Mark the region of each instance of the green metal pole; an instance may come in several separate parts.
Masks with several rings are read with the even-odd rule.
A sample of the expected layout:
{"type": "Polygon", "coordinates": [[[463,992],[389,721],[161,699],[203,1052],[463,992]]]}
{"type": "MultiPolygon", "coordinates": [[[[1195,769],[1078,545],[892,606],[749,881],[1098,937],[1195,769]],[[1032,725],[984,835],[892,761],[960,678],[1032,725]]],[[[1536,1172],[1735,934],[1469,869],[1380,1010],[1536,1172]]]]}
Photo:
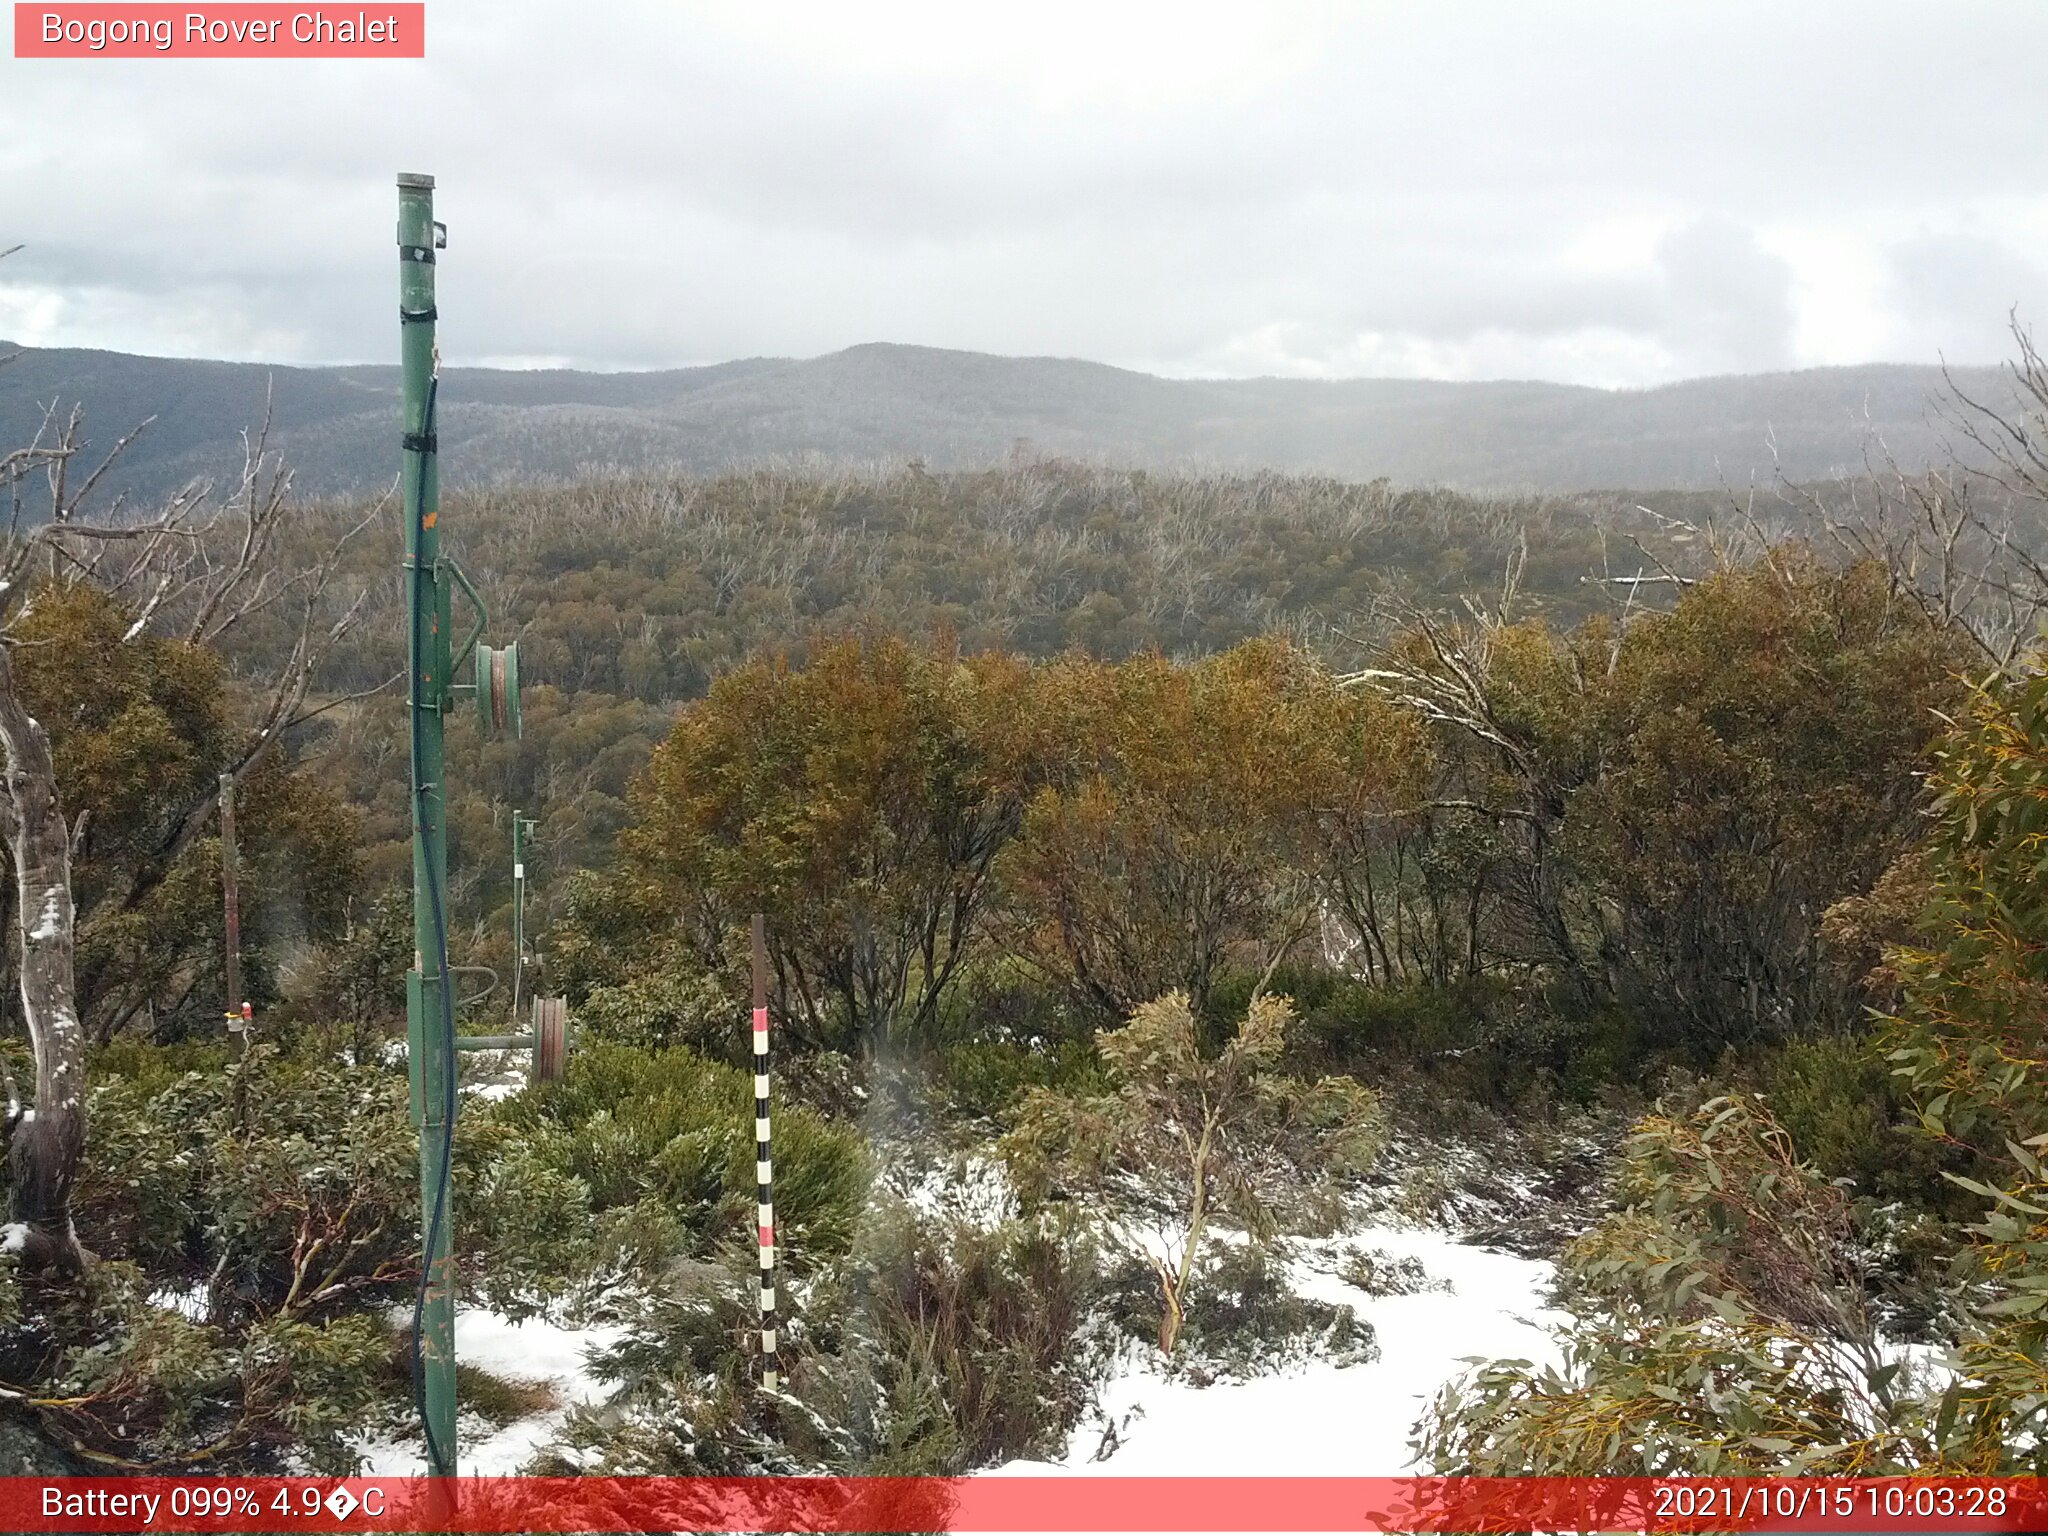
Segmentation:
{"type": "Polygon", "coordinates": [[[406,575],[410,601],[409,657],[416,955],[408,986],[408,1032],[414,1118],[420,1129],[423,1258],[427,1269],[421,1309],[420,1367],[430,1476],[451,1477],[456,1473],[456,1405],[453,1325],[452,1196],[448,1153],[454,1064],[449,979],[445,972],[447,874],[443,742],[445,712],[451,698],[450,588],[439,561],[438,480],[433,401],[438,366],[435,343],[433,177],[401,173],[398,178],[403,431],[402,480],[407,516],[406,575]]]}
{"type": "Polygon", "coordinates": [[[512,818],[513,892],[513,927],[514,949],[511,1004],[511,1012],[514,1029],[518,1026],[526,955],[524,915],[526,881],[525,870],[525,838],[534,823],[515,809],[512,818]]]}

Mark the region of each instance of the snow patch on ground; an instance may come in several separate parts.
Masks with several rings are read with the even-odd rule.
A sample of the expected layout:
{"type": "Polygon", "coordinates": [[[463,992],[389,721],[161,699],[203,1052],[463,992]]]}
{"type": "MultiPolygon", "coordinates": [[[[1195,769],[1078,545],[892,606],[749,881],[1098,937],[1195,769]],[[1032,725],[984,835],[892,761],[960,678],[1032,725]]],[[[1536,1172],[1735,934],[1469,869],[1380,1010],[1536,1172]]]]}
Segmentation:
{"type": "Polygon", "coordinates": [[[503,1100],[523,1091],[528,1084],[529,1052],[509,1050],[498,1052],[471,1052],[459,1091],[466,1097],[491,1101],[503,1100]]]}
{"type": "MultiPolygon", "coordinates": [[[[510,1382],[545,1384],[552,1389],[552,1407],[499,1428],[471,1414],[461,1414],[458,1425],[458,1466],[463,1475],[508,1475],[518,1473],[537,1451],[554,1439],[572,1407],[604,1400],[614,1385],[593,1373],[586,1362],[589,1352],[617,1343],[624,1330],[606,1326],[572,1328],[542,1319],[512,1320],[486,1309],[458,1309],[455,1326],[457,1360],[510,1382]]],[[[364,1476],[424,1475],[424,1448],[416,1433],[404,1439],[367,1437],[357,1441],[364,1476]]],[[[403,1321],[410,1327],[410,1310],[403,1321]]]]}
{"type": "Polygon", "coordinates": [[[1376,1330],[1380,1359],[1353,1367],[1314,1361],[1283,1374],[1197,1386],[1185,1379],[1162,1376],[1150,1351],[1131,1359],[1105,1384],[1097,1411],[1085,1418],[1056,1463],[1013,1462],[996,1470],[1008,1473],[1059,1471],[1121,1475],[1399,1475],[1413,1465],[1408,1441],[1413,1425],[1442,1386],[1468,1369],[1464,1356],[1511,1357],[1552,1364],[1560,1358],[1551,1330],[1565,1318],[1544,1301],[1555,1274],[1550,1263],[1468,1245],[1441,1229],[1373,1224],[1330,1239],[1294,1240],[1291,1269],[1299,1295],[1351,1307],[1376,1330]],[[1376,1298],[1330,1273],[1341,1250],[1359,1244],[1419,1260],[1431,1277],[1447,1282],[1450,1289],[1376,1298]]]}

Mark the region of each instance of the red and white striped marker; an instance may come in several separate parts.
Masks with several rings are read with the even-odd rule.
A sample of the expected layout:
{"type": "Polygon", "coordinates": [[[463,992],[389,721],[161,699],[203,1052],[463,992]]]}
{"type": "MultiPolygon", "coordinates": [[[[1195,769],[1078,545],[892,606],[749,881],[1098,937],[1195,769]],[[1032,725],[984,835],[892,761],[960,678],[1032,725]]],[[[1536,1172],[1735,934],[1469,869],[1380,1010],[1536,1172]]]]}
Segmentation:
{"type": "Polygon", "coordinates": [[[757,1220],[760,1261],[760,1326],[761,1382],[764,1391],[775,1392],[778,1386],[776,1329],[775,1226],[773,1206],[770,1113],[769,1023],[766,1002],[766,951],[764,914],[755,913],[752,920],[753,975],[752,1023],[758,1198],[757,1220]]]}

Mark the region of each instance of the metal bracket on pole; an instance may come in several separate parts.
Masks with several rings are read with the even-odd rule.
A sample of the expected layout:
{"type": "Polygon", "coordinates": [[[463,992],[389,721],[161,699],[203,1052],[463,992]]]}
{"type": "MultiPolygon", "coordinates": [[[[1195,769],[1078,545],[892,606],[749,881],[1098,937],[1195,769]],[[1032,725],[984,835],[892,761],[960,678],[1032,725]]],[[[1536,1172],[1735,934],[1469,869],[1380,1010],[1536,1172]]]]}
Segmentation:
{"type": "Polygon", "coordinates": [[[483,1035],[459,1035],[454,1045],[461,1053],[515,1051],[529,1051],[530,1081],[543,1084],[560,1082],[564,1074],[569,1038],[566,997],[535,997],[531,1000],[532,1028],[527,1032],[483,1035]]]}
{"type": "MultiPolygon", "coordinates": [[[[464,641],[453,653],[450,669],[451,678],[458,673],[475,648],[489,622],[488,610],[482,599],[457,562],[445,558],[441,563],[457,587],[469,601],[474,611],[475,621],[464,641]]],[[[459,690],[467,685],[453,684],[459,690]]]]}

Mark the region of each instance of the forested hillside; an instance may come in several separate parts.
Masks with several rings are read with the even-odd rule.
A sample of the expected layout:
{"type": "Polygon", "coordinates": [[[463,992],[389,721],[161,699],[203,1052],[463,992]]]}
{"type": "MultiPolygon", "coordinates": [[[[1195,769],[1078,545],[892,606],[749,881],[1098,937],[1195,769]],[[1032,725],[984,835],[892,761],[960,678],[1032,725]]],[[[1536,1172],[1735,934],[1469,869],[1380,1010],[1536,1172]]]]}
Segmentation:
{"type": "MultiPolygon", "coordinates": [[[[537,870],[573,869],[594,862],[621,825],[628,782],[679,707],[751,657],[784,656],[800,667],[814,642],[873,627],[920,636],[945,633],[967,654],[998,648],[1046,659],[1074,649],[1114,660],[1153,650],[1193,659],[1270,632],[1286,632],[1337,666],[1361,663],[1415,604],[1452,612],[1467,591],[1496,591],[1512,564],[1520,571],[1519,608],[1571,620],[1624,601],[1606,575],[1649,572],[1660,558],[1680,558],[1694,539],[1615,499],[1483,498],[1307,477],[1155,476],[1050,463],[963,474],[760,471],[706,479],[595,480],[560,489],[506,489],[453,496],[444,517],[451,548],[520,642],[529,686],[524,740],[485,747],[476,803],[461,791],[454,821],[458,857],[497,899],[504,895],[497,819],[513,804],[545,816],[537,870]]],[[[342,773],[373,760],[353,796],[381,808],[371,855],[394,873],[406,868],[407,807],[387,754],[401,719],[396,688],[359,700],[403,667],[402,622],[388,508],[376,536],[350,546],[348,574],[368,592],[357,641],[325,662],[322,693],[354,701],[309,728],[311,742],[331,731],[342,773]]],[[[353,505],[307,508],[290,558],[305,559],[361,514],[353,505]]],[[[1677,497],[1667,505],[1712,507],[1716,499],[1677,497]]],[[[254,629],[248,645],[280,643],[254,629]]]]}
{"type": "MultiPolygon", "coordinates": [[[[1944,379],[1938,367],[1875,366],[1696,380],[1652,389],[1611,391],[1534,382],[1449,383],[1424,380],[1166,379],[1071,359],[1002,356],[875,344],[811,359],[756,359],[651,374],[449,368],[441,390],[441,426],[450,485],[512,484],[668,469],[704,474],[787,458],[860,465],[916,459],[936,468],[981,468],[1023,453],[1166,470],[1284,470],[1487,491],[1742,487],[1783,474],[1802,481],[1862,470],[1876,438],[1911,471],[1940,462],[1950,439],[1930,413],[1944,379]]],[[[126,479],[143,495],[166,495],[192,478],[230,479],[241,463],[237,429],[274,412],[276,443],[290,458],[308,495],[373,493],[389,479],[398,379],[390,367],[292,368],[28,348],[0,376],[0,441],[26,440],[51,401],[88,403],[103,443],[150,417],[154,423],[126,457],[126,479]]],[[[1956,374],[1970,393],[2003,404],[2012,386],[1996,369],[1974,368],[1956,374]]]]}

